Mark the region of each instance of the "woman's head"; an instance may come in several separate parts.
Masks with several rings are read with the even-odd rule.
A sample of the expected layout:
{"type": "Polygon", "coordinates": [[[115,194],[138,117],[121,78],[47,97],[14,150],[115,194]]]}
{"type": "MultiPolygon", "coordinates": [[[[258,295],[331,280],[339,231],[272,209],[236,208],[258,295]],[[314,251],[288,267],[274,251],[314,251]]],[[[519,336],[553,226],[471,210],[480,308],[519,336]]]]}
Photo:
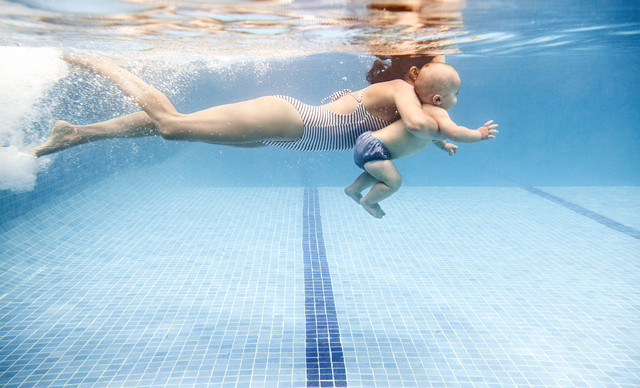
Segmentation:
{"type": "Polygon", "coordinates": [[[437,56],[417,55],[400,55],[396,56],[379,56],[367,74],[366,80],[372,84],[397,79],[406,79],[409,73],[409,70],[413,67],[420,69],[425,65],[434,61],[437,56]]]}

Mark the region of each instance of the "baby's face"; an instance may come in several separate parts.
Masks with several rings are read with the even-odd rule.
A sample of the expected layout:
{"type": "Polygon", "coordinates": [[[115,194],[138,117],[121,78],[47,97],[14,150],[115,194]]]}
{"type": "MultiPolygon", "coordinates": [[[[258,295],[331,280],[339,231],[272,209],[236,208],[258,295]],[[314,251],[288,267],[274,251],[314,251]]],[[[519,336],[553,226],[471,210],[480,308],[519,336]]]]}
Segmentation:
{"type": "Polygon", "coordinates": [[[460,85],[460,81],[458,77],[457,82],[451,82],[451,84],[440,93],[441,99],[440,107],[446,110],[451,108],[456,105],[457,101],[457,96],[460,85]]]}

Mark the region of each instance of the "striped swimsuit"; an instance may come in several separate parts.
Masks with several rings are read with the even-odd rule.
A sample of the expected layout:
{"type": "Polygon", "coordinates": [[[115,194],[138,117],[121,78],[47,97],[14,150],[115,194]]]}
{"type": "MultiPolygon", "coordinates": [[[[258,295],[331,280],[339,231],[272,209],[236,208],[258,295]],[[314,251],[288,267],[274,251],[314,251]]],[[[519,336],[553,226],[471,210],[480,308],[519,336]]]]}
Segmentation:
{"type": "MultiPolygon", "coordinates": [[[[359,135],[367,131],[374,131],[387,126],[392,123],[373,116],[367,111],[362,103],[363,92],[359,99],[353,96],[359,104],[353,113],[345,115],[334,113],[320,106],[313,106],[305,104],[296,99],[286,96],[275,96],[290,102],[297,110],[302,118],[304,125],[304,132],[300,139],[292,141],[284,141],[262,140],[262,144],[300,151],[323,151],[352,149],[359,135]]],[[[344,90],[329,96],[333,101],[352,92],[349,90],[344,90]]]]}

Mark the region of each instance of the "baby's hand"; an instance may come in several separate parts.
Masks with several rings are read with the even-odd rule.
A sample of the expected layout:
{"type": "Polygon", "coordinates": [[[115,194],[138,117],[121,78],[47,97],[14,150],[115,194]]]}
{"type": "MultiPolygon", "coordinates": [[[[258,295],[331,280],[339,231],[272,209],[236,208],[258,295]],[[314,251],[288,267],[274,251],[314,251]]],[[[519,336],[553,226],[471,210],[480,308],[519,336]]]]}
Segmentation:
{"type": "Polygon", "coordinates": [[[480,131],[481,136],[481,140],[485,140],[495,138],[495,136],[494,135],[498,133],[498,131],[494,129],[499,126],[496,124],[492,124],[493,120],[486,122],[482,127],[478,128],[479,133],[480,131]]]}
{"type": "Polygon", "coordinates": [[[444,146],[443,150],[447,152],[450,156],[454,156],[456,154],[458,147],[458,146],[452,143],[446,143],[444,146]]]}

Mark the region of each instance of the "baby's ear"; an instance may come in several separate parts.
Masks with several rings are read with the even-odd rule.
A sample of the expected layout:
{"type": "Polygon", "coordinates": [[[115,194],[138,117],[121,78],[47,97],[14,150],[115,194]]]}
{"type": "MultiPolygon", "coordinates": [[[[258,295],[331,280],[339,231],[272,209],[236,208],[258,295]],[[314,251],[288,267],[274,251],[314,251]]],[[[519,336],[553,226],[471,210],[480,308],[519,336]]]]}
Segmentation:
{"type": "Polygon", "coordinates": [[[439,94],[435,94],[432,100],[434,105],[439,106],[441,105],[442,101],[441,96],[439,94]]]}
{"type": "Polygon", "coordinates": [[[415,81],[417,78],[420,71],[416,66],[412,66],[409,70],[409,76],[415,81]]]}

